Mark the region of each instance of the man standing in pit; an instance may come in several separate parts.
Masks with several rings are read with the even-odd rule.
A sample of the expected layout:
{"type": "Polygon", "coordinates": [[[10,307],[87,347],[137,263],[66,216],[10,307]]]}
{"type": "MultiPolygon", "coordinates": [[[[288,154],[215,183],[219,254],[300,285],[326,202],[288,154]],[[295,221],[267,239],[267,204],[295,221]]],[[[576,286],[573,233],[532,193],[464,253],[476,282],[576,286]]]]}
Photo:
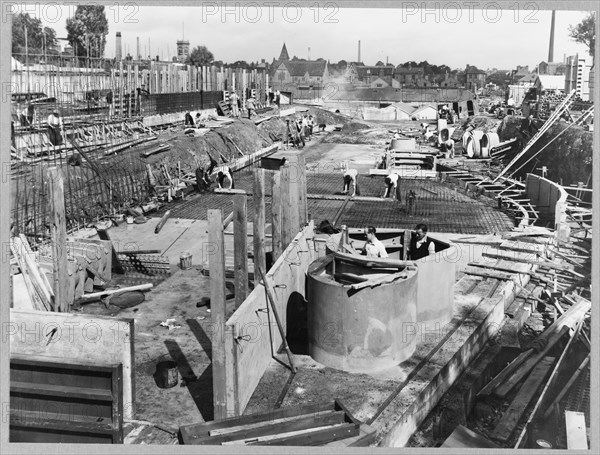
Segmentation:
{"type": "Polygon", "coordinates": [[[358,195],[360,195],[360,191],[358,187],[357,181],[358,171],[355,169],[347,169],[344,173],[343,177],[344,185],[343,189],[342,194],[348,194],[351,184],[353,185],[354,189],[353,193],[351,197],[358,195]]]}
{"type": "Polygon", "coordinates": [[[63,135],[62,137],[63,129],[63,122],[58,110],[54,109],[52,113],[48,116],[47,123],[47,129],[50,142],[54,146],[59,146],[63,144],[63,135]]]}
{"type": "Polygon", "coordinates": [[[371,257],[388,258],[387,252],[383,243],[376,238],[376,227],[370,226],[365,229],[365,233],[367,237],[367,240],[361,252],[362,254],[366,254],[367,257],[371,257]]]}
{"type": "Polygon", "coordinates": [[[399,175],[395,173],[390,172],[390,174],[385,177],[384,181],[386,185],[385,192],[383,198],[389,197],[394,193],[396,198],[399,202],[401,200],[398,183],[399,175]]]}
{"type": "Polygon", "coordinates": [[[426,224],[420,223],[415,226],[415,232],[411,236],[409,251],[409,260],[418,260],[431,254],[435,254],[435,245],[432,240],[427,237],[427,233],[428,229],[426,224]]]}

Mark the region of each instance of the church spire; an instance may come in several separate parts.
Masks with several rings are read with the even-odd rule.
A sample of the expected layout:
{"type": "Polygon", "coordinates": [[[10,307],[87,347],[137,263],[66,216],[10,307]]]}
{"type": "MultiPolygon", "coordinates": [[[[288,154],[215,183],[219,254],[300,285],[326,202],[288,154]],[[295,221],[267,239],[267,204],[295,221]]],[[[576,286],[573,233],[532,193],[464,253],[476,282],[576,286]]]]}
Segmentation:
{"type": "Polygon", "coordinates": [[[278,60],[281,61],[287,61],[290,59],[289,56],[285,43],[284,43],[279,57],[278,60]]]}

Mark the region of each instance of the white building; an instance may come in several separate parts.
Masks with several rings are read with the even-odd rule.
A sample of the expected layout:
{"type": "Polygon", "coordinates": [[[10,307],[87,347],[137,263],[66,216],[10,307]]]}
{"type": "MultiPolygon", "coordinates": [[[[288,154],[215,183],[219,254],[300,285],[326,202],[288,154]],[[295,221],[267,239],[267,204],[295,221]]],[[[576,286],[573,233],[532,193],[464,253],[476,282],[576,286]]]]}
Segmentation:
{"type": "Polygon", "coordinates": [[[582,100],[589,101],[592,95],[589,85],[590,77],[590,71],[592,64],[591,57],[590,59],[582,58],[577,54],[567,58],[567,68],[565,76],[565,93],[569,93],[573,90],[576,90],[576,95],[580,97],[582,100]]]}

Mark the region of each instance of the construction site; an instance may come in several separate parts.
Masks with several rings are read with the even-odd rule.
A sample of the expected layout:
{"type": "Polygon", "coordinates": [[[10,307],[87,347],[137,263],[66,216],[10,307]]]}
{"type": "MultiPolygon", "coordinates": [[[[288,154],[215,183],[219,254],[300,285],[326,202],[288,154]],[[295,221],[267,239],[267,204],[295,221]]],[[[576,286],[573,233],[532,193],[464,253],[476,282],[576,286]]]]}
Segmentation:
{"type": "Polygon", "coordinates": [[[13,108],[10,190],[10,318],[6,331],[10,344],[10,442],[174,445],[255,446],[590,449],[592,224],[593,102],[582,101],[576,89],[558,94],[541,93],[498,116],[491,108],[493,100],[484,96],[440,99],[427,103],[405,100],[414,109],[404,119],[388,113],[403,106],[353,102],[351,108],[290,96],[273,98],[268,71],[118,60],[111,65],[90,59],[85,69],[55,61],[55,67],[24,68],[14,61],[13,108]],[[22,98],[36,107],[40,121],[21,122],[22,98]],[[44,120],[56,111],[62,119],[58,142],[44,120]],[[430,252],[416,255],[423,231],[430,252]],[[70,93],[61,93],[57,81],[69,79],[70,93]],[[383,254],[369,254],[373,244],[382,244],[383,254]],[[56,88],[31,96],[35,86],[56,88]],[[231,102],[232,93],[239,93],[241,110],[231,102]],[[432,107],[433,118],[421,113],[432,107]]]}

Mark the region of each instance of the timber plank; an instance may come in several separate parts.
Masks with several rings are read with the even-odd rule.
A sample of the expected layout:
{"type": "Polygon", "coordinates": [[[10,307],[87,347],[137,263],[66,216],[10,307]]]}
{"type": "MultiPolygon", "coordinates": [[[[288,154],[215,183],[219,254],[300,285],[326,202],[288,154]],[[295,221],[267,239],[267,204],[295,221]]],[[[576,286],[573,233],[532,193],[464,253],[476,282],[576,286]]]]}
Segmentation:
{"type": "Polygon", "coordinates": [[[459,425],[448,438],[444,442],[441,446],[443,448],[501,448],[488,439],[462,425],[459,425]]]}
{"type": "Polygon", "coordinates": [[[544,357],[540,363],[535,368],[522,386],[509,407],[503,414],[501,420],[490,435],[491,438],[502,441],[506,441],[510,438],[523,414],[543,382],[554,361],[554,357],[544,357]]]}

